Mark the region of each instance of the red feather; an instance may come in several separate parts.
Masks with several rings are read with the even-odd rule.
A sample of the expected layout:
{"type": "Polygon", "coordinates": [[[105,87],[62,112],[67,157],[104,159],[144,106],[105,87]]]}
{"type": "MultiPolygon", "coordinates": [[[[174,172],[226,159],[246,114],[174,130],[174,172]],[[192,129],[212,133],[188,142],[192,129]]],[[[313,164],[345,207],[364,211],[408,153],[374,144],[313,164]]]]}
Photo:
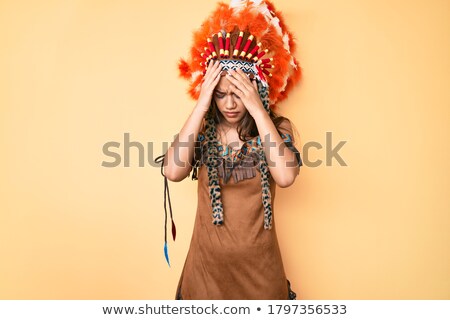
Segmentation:
{"type": "Polygon", "coordinates": [[[189,65],[184,59],[180,58],[178,63],[179,73],[180,77],[182,77],[186,79],[190,79],[191,75],[190,67],[189,65]]]}
{"type": "Polygon", "coordinates": [[[172,233],[173,239],[175,242],[176,234],[176,228],[174,223],[172,219],[172,233]]]}

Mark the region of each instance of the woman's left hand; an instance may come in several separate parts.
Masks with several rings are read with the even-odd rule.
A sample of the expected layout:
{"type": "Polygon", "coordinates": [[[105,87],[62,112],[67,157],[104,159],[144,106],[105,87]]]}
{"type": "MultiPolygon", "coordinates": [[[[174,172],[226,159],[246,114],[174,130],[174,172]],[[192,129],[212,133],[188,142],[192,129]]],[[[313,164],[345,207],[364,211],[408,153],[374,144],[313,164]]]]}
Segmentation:
{"type": "Polygon", "coordinates": [[[265,112],[258,90],[257,83],[256,79],[250,80],[248,76],[240,69],[238,67],[237,71],[233,70],[228,70],[227,79],[231,82],[233,91],[242,101],[244,105],[250,114],[254,119],[258,112],[265,112]]]}

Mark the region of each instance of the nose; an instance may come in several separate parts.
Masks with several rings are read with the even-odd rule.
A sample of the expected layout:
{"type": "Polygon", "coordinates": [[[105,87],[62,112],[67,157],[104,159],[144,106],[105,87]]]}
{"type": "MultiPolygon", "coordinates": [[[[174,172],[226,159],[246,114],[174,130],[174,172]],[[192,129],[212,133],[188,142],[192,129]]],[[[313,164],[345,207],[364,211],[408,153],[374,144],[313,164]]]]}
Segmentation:
{"type": "Polygon", "coordinates": [[[226,106],[226,110],[228,111],[232,111],[237,108],[237,104],[235,100],[236,98],[231,94],[229,95],[227,95],[226,106]]]}

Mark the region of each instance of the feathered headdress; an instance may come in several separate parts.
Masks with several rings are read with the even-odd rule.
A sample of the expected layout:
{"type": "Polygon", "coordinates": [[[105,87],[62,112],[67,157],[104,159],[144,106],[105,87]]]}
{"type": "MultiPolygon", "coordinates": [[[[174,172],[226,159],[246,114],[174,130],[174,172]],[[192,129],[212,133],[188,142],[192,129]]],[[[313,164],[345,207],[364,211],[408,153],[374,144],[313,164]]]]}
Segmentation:
{"type": "Polygon", "coordinates": [[[285,99],[292,88],[301,78],[301,69],[294,55],[296,46],[293,34],[289,31],[280,12],[276,10],[274,6],[270,1],[256,0],[232,0],[229,5],[222,2],[218,3],[217,7],[193,35],[193,43],[188,61],[181,58],[178,65],[181,77],[190,80],[189,93],[194,100],[198,99],[203,76],[206,71],[206,67],[210,59],[240,61],[247,65],[249,69],[253,68],[256,77],[269,86],[269,104],[272,109],[276,103],[285,99]]]}

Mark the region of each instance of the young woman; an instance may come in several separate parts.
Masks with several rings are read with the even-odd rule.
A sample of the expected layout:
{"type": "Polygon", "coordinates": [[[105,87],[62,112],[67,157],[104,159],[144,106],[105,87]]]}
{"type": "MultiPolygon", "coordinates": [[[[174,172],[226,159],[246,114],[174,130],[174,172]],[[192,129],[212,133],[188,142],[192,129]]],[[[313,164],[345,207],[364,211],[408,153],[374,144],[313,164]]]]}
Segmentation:
{"type": "MultiPolygon", "coordinates": [[[[176,299],[296,299],[296,294],[291,288],[284,269],[275,229],[274,204],[276,185],[284,188],[293,184],[302,164],[300,154],[294,145],[293,130],[289,119],[275,115],[273,102],[280,100],[300,77],[300,69],[293,55],[293,40],[289,32],[281,30],[282,21],[274,15],[273,4],[260,1],[233,1],[229,7],[221,3],[212,17],[219,17],[218,26],[214,26],[214,19],[207,20],[211,25],[203,24],[199,34],[206,28],[206,34],[216,27],[220,30],[206,40],[210,47],[197,56],[194,49],[191,65],[181,60],[179,67],[192,78],[198,73],[195,68],[196,56],[206,60],[202,62],[203,71],[193,82],[191,92],[197,103],[166,154],[159,158],[167,189],[167,180],[180,181],[192,174],[192,179],[198,180],[198,203],[193,233],[189,250],[176,292],[176,299]],[[267,62],[276,62],[276,56],[288,58],[289,67],[278,61],[279,74],[273,76],[266,70],[267,62]],[[252,28],[251,21],[256,21],[262,17],[268,22],[264,30],[252,28]],[[262,58],[268,51],[261,48],[264,41],[268,50],[273,49],[273,58],[261,62],[262,58]],[[270,33],[274,24],[274,18],[280,29],[278,37],[270,33]],[[245,28],[236,21],[250,21],[245,28]]],[[[172,232],[175,239],[175,226],[172,219],[172,232]]],[[[166,233],[165,254],[168,262],[166,233]]]]}

